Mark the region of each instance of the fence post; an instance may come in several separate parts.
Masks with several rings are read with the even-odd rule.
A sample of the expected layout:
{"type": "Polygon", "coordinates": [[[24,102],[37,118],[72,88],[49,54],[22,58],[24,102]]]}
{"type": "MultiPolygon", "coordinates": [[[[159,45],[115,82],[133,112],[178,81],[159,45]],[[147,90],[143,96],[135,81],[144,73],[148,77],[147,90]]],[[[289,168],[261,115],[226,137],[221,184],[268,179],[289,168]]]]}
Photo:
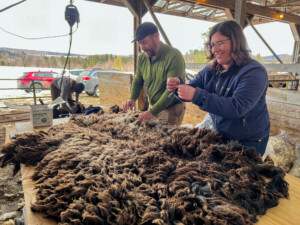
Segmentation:
{"type": "Polygon", "coordinates": [[[34,105],[37,105],[36,98],[35,85],[34,80],[31,82],[33,82],[32,86],[33,84],[33,93],[34,101],[34,105]]]}

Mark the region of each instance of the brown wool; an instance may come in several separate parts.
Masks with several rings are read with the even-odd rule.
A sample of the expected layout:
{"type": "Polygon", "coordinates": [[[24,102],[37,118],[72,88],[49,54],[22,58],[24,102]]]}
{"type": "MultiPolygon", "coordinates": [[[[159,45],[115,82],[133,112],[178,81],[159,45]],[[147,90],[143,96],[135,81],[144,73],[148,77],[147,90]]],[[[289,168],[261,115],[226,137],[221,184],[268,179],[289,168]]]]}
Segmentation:
{"type": "Polygon", "coordinates": [[[0,167],[13,164],[15,174],[19,169],[21,164],[36,166],[32,179],[36,182],[36,202],[30,207],[34,212],[41,212],[47,217],[55,219],[59,225],[66,224],[167,224],[253,224],[256,220],[256,216],[265,214],[267,209],[276,206],[281,198],[288,198],[288,184],[283,180],[284,172],[281,168],[274,166],[269,158],[264,163],[258,153],[235,142],[225,142],[219,134],[209,129],[185,128],[162,125],[155,120],[140,124],[136,121],[141,112],[124,113],[116,107],[111,112],[72,117],[68,123],[54,126],[47,131],[18,135],[15,141],[0,147],[1,154],[0,167]]]}

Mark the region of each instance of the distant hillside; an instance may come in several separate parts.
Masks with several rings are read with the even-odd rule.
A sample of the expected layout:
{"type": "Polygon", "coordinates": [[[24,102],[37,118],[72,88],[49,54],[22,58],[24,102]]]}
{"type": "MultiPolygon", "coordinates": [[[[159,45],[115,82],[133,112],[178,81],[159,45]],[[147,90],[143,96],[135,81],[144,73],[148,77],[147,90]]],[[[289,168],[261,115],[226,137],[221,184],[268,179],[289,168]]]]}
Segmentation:
{"type": "MultiPolygon", "coordinates": [[[[66,53],[55,52],[45,51],[41,51],[22,49],[0,48],[0,66],[25,67],[32,67],[55,68],[64,68],[66,61],[66,53]]],[[[91,68],[116,69],[127,71],[133,71],[133,56],[120,56],[109,54],[95,55],[91,55],[71,54],[69,62],[67,66],[74,69],[78,68],[82,68],[86,69],[91,68]]]]}
{"type": "MultiPolygon", "coordinates": [[[[64,53],[57,52],[45,51],[30,50],[24,49],[18,49],[6,48],[2,47],[1,49],[0,47],[0,54],[5,55],[5,54],[12,55],[23,55],[40,56],[65,56],[68,54],[64,53]]],[[[88,55],[76,54],[72,54],[71,52],[71,56],[75,57],[78,56],[82,57],[86,57],[88,55]]]]}
{"type": "MultiPolygon", "coordinates": [[[[59,68],[63,68],[65,64],[66,58],[66,53],[46,51],[40,51],[24,49],[16,49],[0,47],[0,66],[30,67],[38,67],[59,68]]],[[[126,71],[133,71],[133,64],[134,64],[132,55],[127,56],[107,54],[97,55],[93,55],[71,54],[70,61],[70,68],[76,69],[77,68],[91,68],[116,69],[120,69],[126,71]]],[[[204,51],[195,49],[196,50],[190,50],[190,52],[185,54],[184,57],[186,63],[206,63],[206,55],[204,51]]],[[[263,57],[258,54],[252,57],[261,63],[278,63],[277,59],[273,56],[267,56],[263,57]]],[[[284,63],[288,63],[292,62],[292,56],[285,54],[280,54],[279,57],[284,63]]]]}
{"type": "MultiPolygon", "coordinates": [[[[290,59],[291,61],[292,57],[293,56],[286,54],[279,54],[278,56],[281,60],[285,60],[290,59]]],[[[262,58],[269,61],[276,59],[275,56],[272,55],[263,57],[262,58]]]]}

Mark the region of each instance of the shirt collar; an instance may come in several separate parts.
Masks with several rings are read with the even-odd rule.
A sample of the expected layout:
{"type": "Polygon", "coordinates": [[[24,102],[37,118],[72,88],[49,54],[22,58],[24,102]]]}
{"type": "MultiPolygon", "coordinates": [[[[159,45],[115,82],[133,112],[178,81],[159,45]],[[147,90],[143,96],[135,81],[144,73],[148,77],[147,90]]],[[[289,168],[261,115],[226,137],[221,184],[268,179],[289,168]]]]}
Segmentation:
{"type": "Polygon", "coordinates": [[[228,71],[232,70],[233,66],[234,68],[236,64],[234,60],[229,67],[227,68],[229,69],[224,70],[222,66],[216,62],[215,65],[214,69],[215,69],[217,75],[220,75],[226,73],[228,71]]]}

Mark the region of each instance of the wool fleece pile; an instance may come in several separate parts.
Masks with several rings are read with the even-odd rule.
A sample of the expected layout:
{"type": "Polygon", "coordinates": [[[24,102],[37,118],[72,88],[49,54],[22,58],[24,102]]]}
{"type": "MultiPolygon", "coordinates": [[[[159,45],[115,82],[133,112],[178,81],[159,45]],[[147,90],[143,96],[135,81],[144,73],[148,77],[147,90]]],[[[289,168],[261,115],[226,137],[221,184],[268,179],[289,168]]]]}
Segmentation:
{"type": "Polygon", "coordinates": [[[257,221],[256,216],[265,214],[266,210],[277,205],[280,198],[288,198],[288,184],[283,180],[284,172],[281,168],[274,166],[270,160],[263,162],[260,155],[256,153],[254,149],[245,147],[236,142],[225,142],[219,134],[208,129],[184,128],[162,125],[155,121],[140,124],[136,121],[140,112],[128,113],[105,113],[101,115],[78,116],[71,118],[68,123],[55,126],[44,132],[30,133],[17,136],[16,140],[1,147],[2,154],[0,165],[15,164],[15,173],[20,169],[20,163],[28,165],[36,165],[33,178],[37,192],[37,201],[30,206],[33,212],[41,212],[47,217],[55,219],[60,225],[103,224],[139,224],[143,225],[158,224],[184,224],[235,225],[252,224],[257,221]]]}

